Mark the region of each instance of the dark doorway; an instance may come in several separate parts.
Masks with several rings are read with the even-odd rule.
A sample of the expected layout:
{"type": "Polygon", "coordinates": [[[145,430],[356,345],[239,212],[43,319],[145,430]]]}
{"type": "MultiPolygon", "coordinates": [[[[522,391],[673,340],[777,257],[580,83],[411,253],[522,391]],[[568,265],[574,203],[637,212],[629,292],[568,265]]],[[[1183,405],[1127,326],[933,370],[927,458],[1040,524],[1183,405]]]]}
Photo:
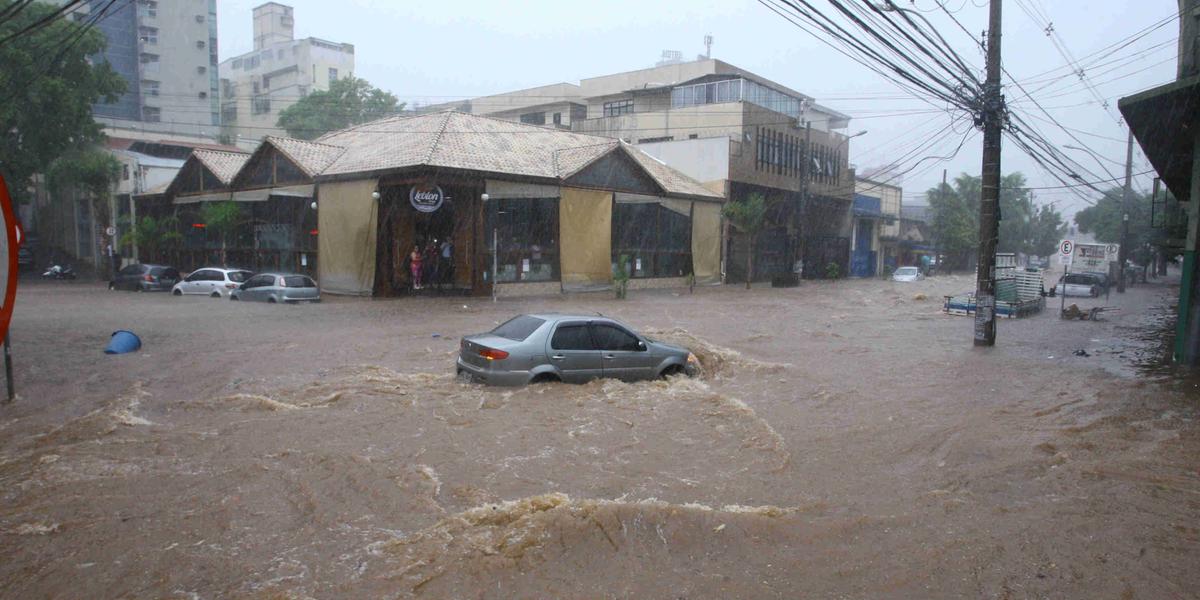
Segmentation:
{"type": "Polygon", "coordinates": [[[452,182],[433,182],[428,178],[381,181],[377,249],[375,296],[390,296],[417,293],[466,293],[472,290],[474,269],[469,257],[474,245],[473,233],[478,205],[476,187],[452,182]]]}

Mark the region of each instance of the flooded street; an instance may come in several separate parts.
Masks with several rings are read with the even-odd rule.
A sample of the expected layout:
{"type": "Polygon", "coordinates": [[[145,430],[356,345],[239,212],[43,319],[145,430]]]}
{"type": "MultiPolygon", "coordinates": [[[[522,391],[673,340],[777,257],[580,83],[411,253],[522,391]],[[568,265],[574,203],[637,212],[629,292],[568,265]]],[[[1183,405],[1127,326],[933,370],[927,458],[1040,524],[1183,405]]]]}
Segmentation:
{"type": "Polygon", "coordinates": [[[12,329],[18,401],[0,408],[0,589],[2,597],[522,598],[545,597],[662,598],[796,597],[1193,598],[1200,589],[1200,387],[1160,366],[1165,316],[1179,288],[1159,280],[1111,297],[1105,322],[1061,321],[1056,298],[1035,318],[1000,321],[996,349],[973,349],[970,319],[941,314],[941,296],[974,288],[967,276],[944,276],[907,284],[871,280],[808,283],[797,289],[634,291],[621,303],[606,295],[522,299],[430,298],[391,301],[329,298],[322,305],[280,306],[105,291],[95,284],[30,284],[20,289],[12,329]],[[686,345],[701,357],[703,377],[631,384],[609,381],[500,390],[459,382],[452,374],[460,336],[487,330],[518,312],[603,312],[664,341],[686,345]],[[129,329],[143,337],[143,351],[114,357],[101,354],[111,331],[129,329]]]}

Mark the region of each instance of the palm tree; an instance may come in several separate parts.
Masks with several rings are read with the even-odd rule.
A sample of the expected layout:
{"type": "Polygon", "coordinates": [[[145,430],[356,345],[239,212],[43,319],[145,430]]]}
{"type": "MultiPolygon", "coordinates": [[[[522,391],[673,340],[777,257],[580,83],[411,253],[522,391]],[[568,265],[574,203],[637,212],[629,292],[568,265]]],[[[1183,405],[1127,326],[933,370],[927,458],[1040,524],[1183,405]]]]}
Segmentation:
{"type": "Polygon", "coordinates": [[[120,240],[121,246],[136,246],[142,255],[141,260],[146,260],[146,256],[151,260],[157,260],[161,258],[160,251],[181,241],[183,237],[178,231],[178,219],[173,216],[167,216],[157,219],[151,216],[145,216],[136,220],[130,230],[120,240]]]}
{"type": "Polygon", "coordinates": [[[755,244],[758,234],[765,222],[766,215],[769,207],[765,197],[760,194],[751,194],[742,200],[729,202],[722,208],[722,214],[732,225],[736,229],[748,237],[748,250],[746,256],[746,289],[750,289],[753,270],[753,257],[755,244]]]}
{"type": "Polygon", "coordinates": [[[241,225],[243,218],[241,205],[233,201],[226,201],[222,202],[212,202],[204,203],[200,210],[200,219],[205,225],[207,229],[214,231],[219,235],[221,243],[221,261],[223,265],[227,264],[226,256],[227,242],[229,235],[235,232],[237,227],[241,225]]]}

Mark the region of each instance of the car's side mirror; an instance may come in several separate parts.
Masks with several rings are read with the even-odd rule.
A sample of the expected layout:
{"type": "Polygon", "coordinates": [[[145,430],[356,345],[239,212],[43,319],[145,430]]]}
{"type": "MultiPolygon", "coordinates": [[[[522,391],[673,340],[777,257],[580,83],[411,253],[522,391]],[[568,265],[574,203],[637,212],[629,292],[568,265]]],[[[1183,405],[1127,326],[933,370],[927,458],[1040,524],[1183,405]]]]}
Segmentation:
{"type": "Polygon", "coordinates": [[[649,348],[647,348],[647,344],[642,340],[638,340],[637,343],[637,347],[639,351],[645,351],[649,348]]]}

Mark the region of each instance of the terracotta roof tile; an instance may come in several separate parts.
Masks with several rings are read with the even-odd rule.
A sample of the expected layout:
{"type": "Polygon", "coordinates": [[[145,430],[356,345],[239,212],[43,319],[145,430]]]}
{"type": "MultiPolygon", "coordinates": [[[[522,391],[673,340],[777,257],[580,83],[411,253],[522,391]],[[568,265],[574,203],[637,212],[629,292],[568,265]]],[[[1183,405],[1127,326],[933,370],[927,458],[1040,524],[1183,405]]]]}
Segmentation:
{"type": "Polygon", "coordinates": [[[229,185],[233,178],[246,162],[250,156],[248,153],[223,151],[203,149],[196,149],[191,153],[196,158],[225,185],[229,185]]]}
{"type": "Polygon", "coordinates": [[[418,115],[390,117],[324,135],[312,142],[271,137],[269,141],[300,163],[302,159],[318,178],[384,171],[419,166],[430,166],[562,180],[598,158],[621,146],[670,194],[715,198],[721,197],[680,173],[637,150],[612,139],[452,111],[418,115]]]}
{"type": "Polygon", "coordinates": [[[345,151],[344,147],[331,145],[319,142],[271,136],[264,138],[303,170],[310,177],[320,173],[345,151]]]}

